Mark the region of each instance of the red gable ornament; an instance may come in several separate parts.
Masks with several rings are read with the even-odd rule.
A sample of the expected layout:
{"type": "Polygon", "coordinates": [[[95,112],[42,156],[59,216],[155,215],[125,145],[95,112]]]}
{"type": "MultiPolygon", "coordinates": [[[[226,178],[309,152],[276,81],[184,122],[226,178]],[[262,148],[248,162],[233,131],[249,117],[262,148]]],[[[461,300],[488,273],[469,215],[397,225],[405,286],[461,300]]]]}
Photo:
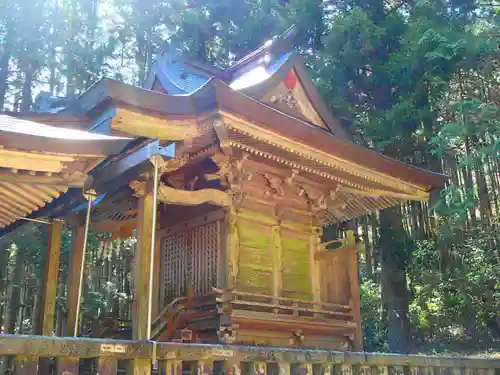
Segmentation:
{"type": "Polygon", "coordinates": [[[297,83],[297,77],[294,70],[292,68],[285,77],[283,81],[283,82],[285,86],[288,90],[293,90],[295,87],[297,83]]]}

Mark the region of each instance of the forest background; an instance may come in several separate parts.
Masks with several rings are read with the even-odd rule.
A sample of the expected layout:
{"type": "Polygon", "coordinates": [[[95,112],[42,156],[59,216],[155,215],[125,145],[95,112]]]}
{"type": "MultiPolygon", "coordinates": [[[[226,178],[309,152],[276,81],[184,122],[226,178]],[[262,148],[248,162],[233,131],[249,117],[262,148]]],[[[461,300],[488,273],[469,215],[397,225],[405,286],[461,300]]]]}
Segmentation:
{"type": "MultiPolygon", "coordinates": [[[[359,273],[362,286],[362,313],[366,351],[463,353],[496,352],[500,347],[500,76],[499,72],[500,2],[495,0],[73,0],[0,0],[0,108],[17,111],[32,110],[35,95],[42,89],[58,96],[76,95],[103,76],[141,85],[156,54],[163,48],[180,49],[195,58],[225,67],[296,23],[295,47],[305,58],[313,80],[329,106],[357,142],[408,163],[450,174],[450,184],[428,204],[414,202],[360,218],[355,224],[366,250],[359,254],[359,273]]],[[[3,333],[30,333],[38,309],[47,229],[38,225],[26,225],[0,242],[0,320],[3,333]]],[[[135,238],[106,242],[92,233],[86,266],[82,325],[89,328],[96,317],[109,314],[126,319],[130,316],[131,280],[130,276],[135,238]]],[[[70,235],[64,232],[57,306],[56,334],[64,327],[67,271],[70,235]]]]}

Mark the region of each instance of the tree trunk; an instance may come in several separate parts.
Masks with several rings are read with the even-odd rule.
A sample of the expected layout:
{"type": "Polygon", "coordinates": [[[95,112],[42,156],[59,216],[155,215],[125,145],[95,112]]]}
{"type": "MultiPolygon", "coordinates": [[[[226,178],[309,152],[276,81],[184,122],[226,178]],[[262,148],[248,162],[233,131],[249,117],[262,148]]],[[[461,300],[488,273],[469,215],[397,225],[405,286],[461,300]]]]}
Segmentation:
{"type": "Polygon", "coordinates": [[[6,46],[0,59],[0,110],[4,109],[6,95],[8,87],[9,65],[11,55],[9,50],[6,46]]]}
{"type": "Polygon", "coordinates": [[[409,259],[410,251],[406,233],[403,228],[400,207],[395,207],[388,209],[382,210],[380,214],[380,240],[381,262],[381,277],[382,299],[387,311],[388,331],[388,336],[389,348],[391,352],[402,353],[407,353],[409,349],[410,329],[408,316],[409,304],[409,294],[407,286],[406,271],[406,266],[409,259]]]}
{"type": "Polygon", "coordinates": [[[28,67],[24,73],[24,80],[22,90],[22,97],[20,109],[21,112],[26,112],[30,111],[32,104],[32,90],[34,74],[34,70],[28,67]]]}
{"type": "Polygon", "coordinates": [[[363,240],[365,247],[365,263],[366,271],[367,275],[370,280],[373,280],[373,269],[372,252],[372,248],[369,237],[368,232],[368,215],[366,215],[361,219],[362,221],[363,236],[363,240]]]}

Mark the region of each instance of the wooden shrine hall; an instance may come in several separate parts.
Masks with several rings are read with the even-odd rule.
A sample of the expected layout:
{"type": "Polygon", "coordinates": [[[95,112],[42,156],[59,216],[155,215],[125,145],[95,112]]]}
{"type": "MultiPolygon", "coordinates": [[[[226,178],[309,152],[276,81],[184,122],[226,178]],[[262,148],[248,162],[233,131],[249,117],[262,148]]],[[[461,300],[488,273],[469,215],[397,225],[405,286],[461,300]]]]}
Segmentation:
{"type": "Polygon", "coordinates": [[[444,185],[446,176],[416,168],[354,144],[317,93],[300,56],[292,50],[286,34],[275,38],[224,71],[189,59],[176,52],[165,52],[158,57],[143,89],[104,78],[63,107],[47,100],[39,112],[0,115],[0,236],[31,220],[47,223],[51,226],[43,294],[43,311],[39,333],[52,336],[61,232],[63,226],[72,230],[72,248],[68,287],[68,311],[66,336],[79,336],[79,304],[88,231],[109,232],[113,238],[137,236],[134,271],[134,309],[130,336],[109,329],[101,335],[124,339],[348,350],[362,350],[359,291],[354,233],[348,231],[336,241],[322,242],[323,227],[332,224],[341,224],[371,212],[401,204],[409,200],[427,200],[431,191],[444,185]]]}

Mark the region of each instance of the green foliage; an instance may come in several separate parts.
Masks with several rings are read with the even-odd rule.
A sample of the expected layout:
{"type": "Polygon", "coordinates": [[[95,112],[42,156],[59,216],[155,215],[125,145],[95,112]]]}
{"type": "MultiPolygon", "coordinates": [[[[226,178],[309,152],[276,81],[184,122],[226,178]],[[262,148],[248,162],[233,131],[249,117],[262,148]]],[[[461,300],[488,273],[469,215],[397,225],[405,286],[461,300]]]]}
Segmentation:
{"type": "Polygon", "coordinates": [[[493,223],[487,231],[480,227],[471,228],[465,234],[463,241],[453,244],[451,248],[451,260],[449,266],[443,270],[439,252],[435,252],[436,244],[432,240],[419,243],[413,254],[414,262],[409,271],[414,293],[411,309],[413,323],[420,329],[414,333],[423,341],[440,343],[451,341],[456,344],[461,341],[480,340],[491,342],[490,335],[498,336],[500,329],[498,314],[500,310],[500,260],[498,252],[498,223],[493,223]]]}

